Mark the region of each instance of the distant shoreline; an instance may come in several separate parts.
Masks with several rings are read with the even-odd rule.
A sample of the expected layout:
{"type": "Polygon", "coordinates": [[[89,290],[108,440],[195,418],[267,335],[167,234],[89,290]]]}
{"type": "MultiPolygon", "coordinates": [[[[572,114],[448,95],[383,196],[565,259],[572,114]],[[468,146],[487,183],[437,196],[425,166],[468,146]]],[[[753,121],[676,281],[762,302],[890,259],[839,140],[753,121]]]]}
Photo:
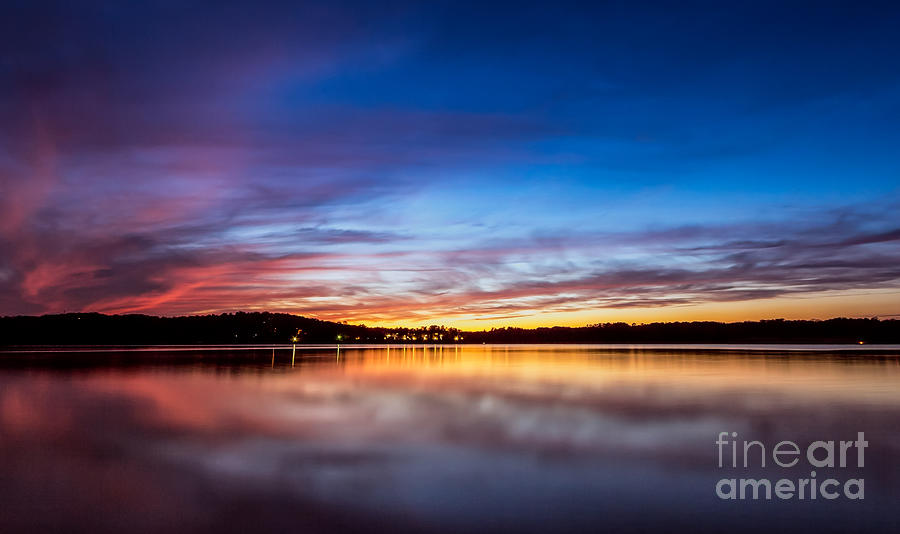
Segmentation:
{"type": "Polygon", "coordinates": [[[92,352],[181,352],[204,351],[210,352],[286,350],[315,350],[387,348],[400,349],[423,349],[427,350],[460,347],[497,347],[515,349],[526,349],[530,347],[604,349],[616,352],[633,350],[652,351],[765,352],[769,351],[788,352],[851,352],[855,353],[878,352],[900,352],[900,344],[845,344],[823,343],[787,344],[767,343],[731,343],[727,344],[705,343],[495,343],[441,343],[395,344],[385,343],[311,344],[258,344],[210,345],[197,344],[121,345],[16,345],[0,346],[0,354],[42,354],[92,352]]]}
{"type": "Polygon", "coordinates": [[[369,327],[324,321],[295,315],[262,312],[198,316],[162,317],[143,315],[109,315],[86,313],[34,316],[0,317],[0,347],[49,346],[230,346],[254,345],[259,346],[288,345],[295,341],[299,345],[373,345],[564,344],[638,345],[660,346],[665,345],[819,345],[866,346],[900,344],[900,320],[834,318],[826,320],[769,320],[726,323],[706,321],[638,324],[602,323],[579,327],[497,328],[480,331],[468,331],[436,325],[416,328],[369,327]]]}

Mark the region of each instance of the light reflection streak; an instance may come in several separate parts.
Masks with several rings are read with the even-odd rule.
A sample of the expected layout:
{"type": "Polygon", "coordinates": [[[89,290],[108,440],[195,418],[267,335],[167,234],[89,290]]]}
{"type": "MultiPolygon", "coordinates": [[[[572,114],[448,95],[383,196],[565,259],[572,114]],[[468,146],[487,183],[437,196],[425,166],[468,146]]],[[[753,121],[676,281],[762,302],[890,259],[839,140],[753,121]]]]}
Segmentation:
{"type": "MultiPolygon", "coordinates": [[[[715,476],[712,440],[723,428],[760,438],[818,439],[866,430],[878,476],[873,478],[874,495],[900,495],[900,470],[888,460],[899,454],[900,431],[894,423],[900,415],[900,353],[869,354],[835,353],[647,351],[637,348],[403,345],[355,348],[346,346],[301,350],[290,366],[264,351],[239,351],[235,361],[199,358],[166,364],[161,353],[134,367],[106,363],[68,373],[54,368],[0,369],[0,476],[19,488],[19,493],[45,501],[74,484],[85,489],[82,508],[101,510],[113,496],[105,474],[112,452],[129,484],[146,488],[140,498],[119,500],[124,514],[140,519],[143,502],[156,499],[171,516],[178,505],[163,499],[177,487],[196,487],[202,497],[182,495],[183,502],[214,515],[225,513],[233,499],[264,495],[285,508],[265,507],[268,518],[290,526],[295,505],[340,509],[342,516],[363,525],[377,517],[396,528],[403,517],[416,517],[430,529],[471,528],[490,518],[513,530],[615,525],[610,516],[644,523],[661,518],[730,514],[708,500],[707,478],[715,476]],[[518,516],[506,516],[497,508],[521,510],[518,516]]],[[[864,516],[871,525],[888,526],[894,516],[885,502],[873,497],[864,516]]],[[[782,517],[767,511],[742,526],[771,527],[782,517]]],[[[807,510],[791,510],[793,518],[820,526],[807,510]]],[[[197,528],[198,516],[179,514],[183,529],[197,528]]],[[[827,515],[827,525],[840,524],[837,507],[827,515]]],[[[53,507],[49,513],[64,517],[67,511],[53,507]]],[[[20,501],[18,510],[34,510],[20,501]]]]}

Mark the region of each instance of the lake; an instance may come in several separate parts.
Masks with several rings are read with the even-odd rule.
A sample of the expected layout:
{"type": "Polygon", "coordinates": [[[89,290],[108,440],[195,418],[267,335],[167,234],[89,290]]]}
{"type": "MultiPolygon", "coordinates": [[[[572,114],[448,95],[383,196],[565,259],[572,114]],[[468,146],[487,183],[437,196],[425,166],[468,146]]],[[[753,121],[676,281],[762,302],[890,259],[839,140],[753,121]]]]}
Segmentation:
{"type": "Polygon", "coordinates": [[[519,532],[634,531],[757,532],[767,529],[801,532],[900,531],[900,347],[582,346],[421,345],[417,346],[303,347],[254,347],[36,348],[0,351],[0,531],[171,532],[519,532]],[[864,498],[766,498],[722,499],[717,494],[718,481],[729,478],[812,479],[834,478],[838,491],[848,479],[864,480],[864,498]],[[814,441],[854,441],[862,431],[868,446],[849,446],[847,467],[810,468],[805,452],[814,441]],[[770,450],[787,439],[803,449],[796,467],[775,466],[770,450]],[[750,449],[750,467],[732,466],[733,443],[760,442],[750,449]],[[857,450],[864,449],[864,466],[858,466],[857,450]]]}

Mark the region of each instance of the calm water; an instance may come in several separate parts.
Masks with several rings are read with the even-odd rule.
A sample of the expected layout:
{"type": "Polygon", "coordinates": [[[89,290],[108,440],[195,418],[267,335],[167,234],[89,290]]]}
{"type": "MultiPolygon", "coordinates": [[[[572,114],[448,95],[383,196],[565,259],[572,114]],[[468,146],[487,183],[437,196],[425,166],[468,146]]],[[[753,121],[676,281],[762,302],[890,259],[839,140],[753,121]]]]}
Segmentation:
{"type": "Polygon", "coordinates": [[[488,346],[303,348],[291,362],[291,349],[114,349],[0,354],[0,532],[52,530],[103,532],[245,532],[274,531],[311,532],[537,532],[674,530],[756,532],[762,528],[799,531],[897,531],[900,524],[900,351],[789,351],[784,347],[706,351],[694,347],[488,346]],[[738,432],[738,440],[758,440],[768,447],[789,439],[804,447],[814,440],[853,440],[861,430],[869,443],[863,468],[818,469],[818,478],[865,479],[865,500],[719,500],[714,489],[722,477],[809,478],[809,466],[780,470],[719,468],[716,438],[721,431],[738,432]]]}

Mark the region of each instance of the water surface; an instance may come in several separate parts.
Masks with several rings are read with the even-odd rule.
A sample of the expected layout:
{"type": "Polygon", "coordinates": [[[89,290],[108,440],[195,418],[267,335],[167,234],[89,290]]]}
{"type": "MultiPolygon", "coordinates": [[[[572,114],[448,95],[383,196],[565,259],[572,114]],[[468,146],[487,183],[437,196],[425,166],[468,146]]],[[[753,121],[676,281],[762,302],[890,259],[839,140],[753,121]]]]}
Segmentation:
{"type": "Polygon", "coordinates": [[[897,532],[900,478],[900,349],[861,347],[718,347],[714,350],[696,346],[449,346],[303,347],[293,357],[290,347],[120,348],[34,348],[0,351],[0,532],[51,530],[103,532],[245,532],[249,531],[348,532],[543,532],[676,530],[749,532],[763,530],[897,532]],[[869,441],[865,468],[834,469],[835,479],[865,478],[865,499],[724,501],[715,495],[715,483],[725,476],[809,477],[809,470],[719,469],[715,440],[722,430],[769,445],[785,439],[804,445],[816,440],[852,440],[861,430],[869,441]]]}

